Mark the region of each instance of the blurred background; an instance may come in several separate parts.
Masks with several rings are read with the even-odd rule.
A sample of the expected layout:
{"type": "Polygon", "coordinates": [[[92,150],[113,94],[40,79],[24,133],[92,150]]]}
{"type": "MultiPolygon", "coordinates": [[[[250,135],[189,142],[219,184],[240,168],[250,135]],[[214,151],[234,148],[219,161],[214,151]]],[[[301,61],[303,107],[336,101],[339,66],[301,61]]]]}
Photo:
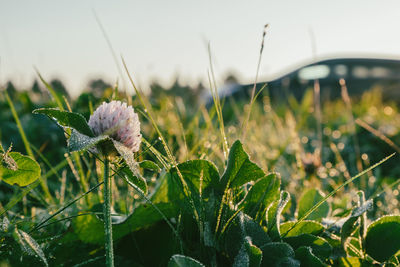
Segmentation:
{"type": "Polygon", "coordinates": [[[209,67],[207,45],[211,44],[217,80],[222,85],[231,75],[241,84],[254,82],[264,24],[269,23],[261,65],[259,81],[267,81],[279,78],[289,72],[320,58],[337,58],[359,57],[400,59],[400,44],[398,11],[400,7],[399,1],[303,1],[200,1],[173,0],[169,1],[72,1],[27,0],[11,1],[0,0],[0,84],[3,88],[10,80],[17,89],[30,89],[37,78],[36,67],[47,81],[58,80],[73,97],[90,87],[91,81],[100,79],[112,85],[118,80],[121,87],[127,87],[126,74],[122,69],[120,55],[124,57],[137,83],[146,92],[154,81],[168,89],[177,82],[192,87],[208,84],[207,71],[209,67]],[[106,32],[112,49],[104,36],[95,14],[106,32]]]}

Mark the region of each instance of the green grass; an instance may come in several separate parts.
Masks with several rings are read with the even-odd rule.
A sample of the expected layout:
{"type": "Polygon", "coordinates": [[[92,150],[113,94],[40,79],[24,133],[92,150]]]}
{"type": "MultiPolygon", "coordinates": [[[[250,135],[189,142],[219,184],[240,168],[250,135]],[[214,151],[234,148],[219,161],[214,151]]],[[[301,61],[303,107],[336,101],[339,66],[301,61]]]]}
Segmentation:
{"type": "MultiPolygon", "coordinates": [[[[200,262],[207,266],[279,266],[285,264],[292,266],[343,265],[347,262],[353,266],[378,263],[395,266],[399,260],[400,241],[384,244],[379,237],[386,233],[399,234],[399,168],[397,152],[400,141],[400,114],[395,103],[382,102],[379,91],[367,92],[352,103],[339,99],[321,104],[321,116],[316,119],[312,89],[299,101],[290,98],[287,104],[272,104],[265,90],[253,101],[219,100],[216,91],[217,85],[210,69],[210,84],[217,104],[209,110],[195,100],[184,102],[183,96],[164,93],[156,97],[143,94],[129,77],[137,95],[132,98],[109,87],[100,98],[87,93],[72,101],[65,100],[40,76],[53,98],[39,97],[37,103],[25,100],[35,99],[34,92],[0,95],[1,144],[6,149],[13,143],[13,151],[26,153],[40,164],[41,176],[26,188],[0,181],[0,264],[7,266],[39,265],[64,266],[105,264],[103,213],[103,187],[104,167],[102,159],[89,151],[69,152],[66,141],[71,135],[70,129],[61,127],[45,116],[31,113],[36,108],[56,107],[78,113],[87,118],[101,102],[116,99],[131,103],[140,117],[143,141],[139,152],[132,156],[139,165],[131,172],[125,172],[131,161],[125,157],[112,162],[109,169],[115,265],[120,266],[201,266],[200,262]],[[389,219],[381,216],[395,215],[389,219]]],[[[4,160],[0,168],[7,168],[4,160]]]]}

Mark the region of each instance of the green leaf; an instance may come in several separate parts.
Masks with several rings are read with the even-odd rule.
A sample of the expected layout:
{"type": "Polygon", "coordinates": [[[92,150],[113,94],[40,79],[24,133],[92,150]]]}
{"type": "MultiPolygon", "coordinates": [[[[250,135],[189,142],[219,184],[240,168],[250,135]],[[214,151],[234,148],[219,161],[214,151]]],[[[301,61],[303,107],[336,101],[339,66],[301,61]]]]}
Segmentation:
{"type": "Polygon", "coordinates": [[[15,227],[13,234],[13,236],[16,242],[20,245],[22,250],[29,255],[33,255],[39,257],[39,259],[46,265],[44,266],[48,266],[48,263],[46,259],[45,255],[42,250],[38,243],[27,233],[23,231],[16,228],[15,227]]]}
{"type": "Polygon", "coordinates": [[[251,188],[239,207],[239,208],[243,208],[243,211],[250,216],[256,220],[260,214],[264,215],[266,210],[271,203],[275,200],[279,198],[280,186],[280,180],[276,173],[272,173],[258,180],[251,188]]]}
{"type": "Polygon", "coordinates": [[[157,179],[155,187],[151,195],[150,199],[153,203],[168,202],[174,202],[180,199],[181,199],[182,195],[181,192],[177,186],[175,181],[171,178],[171,173],[164,170],[161,173],[159,178],[157,179]]]}
{"type": "Polygon", "coordinates": [[[346,246],[344,247],[345,253],[346,251],[347,256],[351,257],[353,256],[357,257],[361,257],[363,254],[359,238],[359,236],[355,237],[349,237],[347,240],[346,246]]]}
{"type": "MultiPolygon", "coordinates": [[[[318,190],[316,189],[309,189],[309,190],[305,192],[302,196],[299,201],[298,208],[298,217],[299,219],[303,217],[311,208],[324,198],[323,194],[318,190]]],[[[306,219],[320,221],[328,216],[330,210],[330,206],[329,203],[325,202],[314,211],[306,218],[303,219],[306,219]]]]}
{"type": "Polygon", "coordinates": [[[302,266],[318,267],[322,267],[327,266],[329,265],[324,264],[319,258],[314,255],[311,248],[310,247],[302,246],[295,251],[297,260],[300,260],[302,266]]]}
{"type": "Polygon", "coordinates": [[[290,199],[290,194],[286,191],[282,191],[280,197],[280,199],[273,202],[268,209],[267,213],[266,213],[268,229],[268,233],[273,240],[280,240],[280,216],[283,210],[289,201],[290,199]]]}
{"type": "Polygon", "coordinates": [[[248,154],[244,151],[242,143],[238,139],[232,146],[229,153],[228,159],[227,166],[223,175],[221,178],[221,185],[223,190],[228,185],[232,188],[238,187],[248,182],[252,181],[256,181],[261,178],[265,176],[264,172],[259,166],[254,163],[250,161],[248,154]]]}
{"type": "Polygon", "coordinates": [[[142,161],[138,163],[141,168],[151,170],[156,172],[160,172],[161,170],[159,166],[155,163],[153,161],[147,160],[143,160],[145,161],[142,161]]]}
{"type": "Polygon", "coordinates": [[[125,176],[123,177],[127,179],[132,183],[135,184],[141,191],[142,193],[146,195],[148,191],[148,187],[145,178],[140,175],[134,175],[130,169],[131,168],[125,167],[121,169],[119,173],[125,176]]]}
{"type": "Polygon", "coordinates": [[[300,263],[294,259],[295,253],[290,245],[286,243],[280,242],[271,242],[259,248],[263,251],[262,266],[281,266],[296,267],[300,266],[300,263]]]}
{"type": "Polygon", "coordinates": [[[124,178],[127,178],[129,182],[138,187],[137,189],[140,189],[145,195],[147,192],[147,185],[146,181],[139,172],[139,164],[135,161],[134,154],[130,149],[121,143],[112,139],[111,139],[113,144],[114,144],[115,149],[117,150],[119,154],[124,160],[128,167],[130,171],[125,171],[126,177],[124,178]]]}
{"type": "Polygon", "coordinates": [[[400,250],[400,215],[388,215],[380,218],[369,225],[365,241],[365,248],[367,253],[373,258],[378,261],[383,262],[387,260],[395,254],[400,250]]]}
{"type": "MultiPolygon", "coordinates": [[[[191,202],[192,200],[191,208],[195,208],[200,215],[201,212],[204,198],[210,198],[210,193],[214,192],[215,186],[210,186],[219,184],[219,175],[217,169],[213,163],[205,160],[191,160],[177,165],[177,168],[172,168],[170,171],[170,181],[168,181],[168,198],[178,200],[184,199],[184,188],[182,184],[182,180],[178,173],[178,169],[189,190],[191,202]]],[[[185,201],[176,204],[188,204],[185,201]]]]}
{"type": "Polygon", "coordinates": [[[242,212],[239,212],[235,218],[230,224],[228,228],[224,233],[221,239],[223,246],[224,251],[233,258],[237,256],[240,252],[244,243],[247,242],[246,239],[251,238],[251,243],[258,247],[260,247],[266,244],[271,242],[271,239],[261,226],[250,217],[242,212]]]}
{"type": "Polygon", "coordinates": [[[238,218],[240,221],[240,226],[244,236],[249,236],[254,244],[259,247],[271,242],[271,239],[261,226],[251,218],[248,216],[242,213],[240,213],[238,218]]]}
{"type": "Polygon", "coordinates": [[[373,207],[373,200],[370,200],[366,202],[362,206],[354,208],[351,213],[350,217],[346,220],[341,229],[341,243],[343,248],[345,249],[347,239],[349,238],[356,229],[356,223],[362,215],[373,207]]]}
{"type": "Polygon", "coordinates": [[[196,260],[190,257],[182,255],[176,254],[171,257],[168,263],[168,267],[205,267],[203,264],[196,260]]]}
{"type": "Polygon", "coordinates": [[[301,235],[290,237],[288,237],[284,238],[284,241],[291,245],[295,250],[303,246],[311,247],[312,249],[313,254],[314,254],[322,259],[328,258],[332,252],[332,247],[324,238],[312,235],[313,234],[299,234],[301,235]]]}
{"type": "MultiPolygon", "coordinates": [[[[132,232],[152,225],[164,219],[160,212],[163,213],[166,218],[176,217],[179,211],[177,207],[171,203],[157,203],[155,205],[158,211],[151,205],[147,204],[143,204],[137,207],[132,214],[131,214],[121,223],[117,224],[113,224],[113,238],[116,240],[132,232]]],[[[89,214],[76,217],[73,221],[73,228],[80,240],[86,243],[99,244],[104,243],[104,224],[96,215],[89,214]]]]}
{"type": "Polygon", "coordinates": [[[363,263],[361,259],[358,257],[343,257],[339,258],[337,262],[338,262],[338,266],[346,267],[350,267],[373,266],[372,264],[363,263]]]}
{"type": "Polygon", "coordinates": [[[256,246],[252,244],[251,238],[247,236],[237,256],[235,257],[233,265],[235,267],[259,267],[261,263],[262,255],[262,251],[256,246]]]}
{"type": "Polygon", "coordinates": [[[99,136],[95,137],[90,137],[86,135],[82,134],[75,130],[72,130],[70,138],[68,140],[68,148],[70,152],[77,151],[86,150],[95,146],[96,145],[100,142],[105,140],[109,138],[108,136],[104,135],[99,136]]]}
{"type": "Polygon", "coordinates": [[[69,127],[74,129],[81,133],[90,137],[93,137],[94,135],[92,131],[87,123],[86,119],[80,114],[71,112],[63,111],[60,110],[56,108],[41,108],[33,111],[34,114],[43,114],[48,116],[52,118],[59,124],[64,127],[69,127]]]}
{"type": "Polygon", "coordinates": [[[11,152],[6,155],[12,159],[16,166],[13,167],[13,169],[9,169],[8,165],[3,166],[3,162],[0,163],[0,179],[7,183],[11,185],[16,184],[20,186],[26,186],[34,182],[40,177],[41,173],[41,169],[38,163],[34,160],[27,156],[25,156],[17,152],[11,152]]]}
{"type": "Polygon", "coordinates": [[[320,223],[315,221],[308,221],[306,220],[299,223],[292,229],[290,228],[292,228],[295,223],[296,222],[285,222],[280,225],[280,232],[283,233],[288,233],[285,237],[288,237],[297,236],[301,234],[310,234],[317,235],[321,234],[324,230],[324,226],[320,223]],[[288,230],[291,229],[289,233],[288,230]]]}
{"type": "MultiPolygon", "coordinates": [[[[212,162],[205,160],[190,160],[183,163],[176,165],[185,180],[192,191],[197,193],[206,190],[209,186],[214,185],[216,186],[219,182],[219,175],[218,171],[216,167],[212,162]]],[[[171,169],[171,173],[174,178],[179,179],[178,174],[176,168],[171,169]]]]}

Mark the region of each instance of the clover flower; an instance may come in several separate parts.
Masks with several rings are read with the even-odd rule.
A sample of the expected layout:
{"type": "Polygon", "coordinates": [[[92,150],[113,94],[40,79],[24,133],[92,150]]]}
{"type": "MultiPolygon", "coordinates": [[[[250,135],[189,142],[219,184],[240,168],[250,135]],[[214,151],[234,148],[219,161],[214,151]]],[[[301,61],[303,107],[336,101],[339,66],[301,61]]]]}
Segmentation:
{"type": "Polygon", "coordinates": [[[103,102],[103,104],[98,107],[90,117],[88,124],[95,136],[103,135],[108,135],[111,139],[120,143],[133,152],[137,152],[139,149],[142,135],[140,133],[140,124],[137,113],[135,113],[132,107],[120,101],[112,101],[109,103],[103,102]]]}

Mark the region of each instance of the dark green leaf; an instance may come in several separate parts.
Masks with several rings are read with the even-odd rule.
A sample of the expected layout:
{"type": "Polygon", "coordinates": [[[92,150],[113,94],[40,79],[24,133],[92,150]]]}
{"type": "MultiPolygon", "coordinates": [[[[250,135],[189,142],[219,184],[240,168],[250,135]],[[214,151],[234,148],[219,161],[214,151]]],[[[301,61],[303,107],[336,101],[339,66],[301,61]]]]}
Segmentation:
{"type": "Polygon", "coordinates": [[[259,248],[263,251],[262,266],[281,266],[296,267],[300,266],[300,263],[294,259],[295,254],[291,246],[286,243],[280,242],[271,242],[259,248]]]}
{"type": "Polygon", "coordinates": [[[215,186],[210,186],[218,184],[219,180],[219,174],[214,164],[205,160],[191,160],[180,164],[170,170],[170,181],[168,181],[168,197],[171,199],[184,199],[190,201],[181,201],[178,205],[189,205],[191,209],[195,209],[198,214],[203,215],[203,210],[204,198],[210,198],[210,193],[214,192],[215,186]],[[189,195],[184,198],[184,193],[187,189],[189,195]],[[186,185],[181,184],[183,179],[186,185]]]}
{"type": "Polygon", "coordinates": [[[15,165],[13,169],[9,169],[9,166],[0,161],[0,179],[9,184],[12,185],[16,184],[20,186],[26,186],[34,182],[40,177],[41,173],[41,169],[38,163],[34,160],[27,156],[25,156],[17,152],[11,152],[6,155],[12,159],[16,166],[15,165]]]}
{"type": "Polygon", "coordinates": [[[243,202],[241,203],[240,208],[243,207],[243,211],[250,216],[255,219],[257,219],[257,216],[260,214],[264,215],[266,210],[271,203],[279,197],[280,187],[280,180],[276,173],[272,173],[258,180],[251,188],[245,198],[243,202]]]}
{"type": "Polygon", "coordinates": [[[109,138],[108,136],[104,135],[99,136],[95,137],[90,137],[86,135],[82,134],[75,130],[72,130],[70,138],[68,140],[68,148],[70,152],[77,151],[86,150],[95,146],[96,145],[100,142],[105,140],[109,138]]]}
{"type": "Polygon", "coordinates": [[[127,147],[123,144],[115,140],[111,139],[112,143],[113,143],[115,148],[119,154],[124,160],[127,165],[131,170],[134,174],[136,174],[139,166],[138,167],[138,163],[135,160],[134,154],[131,149],[127,147]]]}
{"type": "Polygon", "coordinates": [[[296,222],[286,222],[281,224],[280,227],[280,232],[283,234],[288,233],[284,236],[287,237],[297,236],[301,234],[310,234],[317,235],[321,234],[324,230],[324,228],[322,224],[318,222],[314,221],[308,221],[306,220],[299,223],[293,228],[292,228],[295,223],[296,222]],[[290,231],[288,230],[291,229],[290,231]]]}
{"type": "Polygon", "coordinates": [[[290,244],[295,250],[303,246],[311,247],[314,254],[322,259],[327,258],[329,257],[332,251],[332,247],[331,246],[324,238],[312,235],[313,234],[299,234],[301,235],[290,237],[288,237],[284,238],[284,241],[290,244]]]}
{"type": "Polygon", "coordinates": [[[119,142],[114,140],[112,140],[112,144],[113,143],[115,148],[123,159],[128,167],[129,171],[127,170],[123,173],[128,174],[124,177],[128,179],[128,183],[132,186],[134,185],[135,189],[140,189],[145,195],[147,192],[147,185],[146,181],[139,172],[138,170],[139,166],[139,164],[135,161],[134,154],[130,149],[119,142]]]}
{"type": "MultiPolygon", "coordinates": [[[[176,216],[178,213],[178,208],[170,203],[159,203],[155,205],[158,210],[158,212],[153,206],[148,204],[144,204],[137,207],[132,214],[130,214],[126,220],[118,224],[113,224],[113,238],[116,240],[132,232],[151,225],[159,221],[163,220],[163,216],[159,213],[162,212],[167,219],[176,216]]],[[[95,215],[89,214],[76,217],[73,221],[73,227],[76,234],[78,235],[79,239],[86,243],[99,244],[104,243],[104,227],[103,222],[95,215]]]]}
{"type": "Polygon", "coordinates": [[[13,234],[14,240],[18,242],[21,247],[23,251],[29,255],[37,256],[46,265],[44,266],[48,266],[48,263],[46,259],[45,255],[42,250],[38,243],[27,233],[23,231],[16,228],[15,227],[13,234]]]}
{"type": "Polygon", "coordinates": [[[148,188],[146,180],[138,173],[137,172],[135,176],[132,172],[129,167],[125,167],[120,170],[120,174],[125,176],[123,177],[127,179],[128,179],[129,182],[137,186],[138,187],[134,189],[140,189],[142,193],[146,195],[148,191],[148,188]]]}
{"type": "Polygon", "coordinates": [[[290,199],[290,194],[286,191],[282,191],[280,197],[280,199],[273,202],[270,206],[266,214],[268,227],[268,233],[270,237],[274,240],[280,240],[280,217],[283,210],[289,201],[290,199]]]}
{"type": "Polygon", "coordinates": [[[80,114],[71,112],[63,111],[60,110],[55,108],[40,108],[42,109],[37,109],[32,112],[35,114],[43,114],[48,116],[52,118],[59,124],[64,127],[68,127],[72,128],[76,130],[82,134],[92,137],[94,136],[92,131],[87,123],[86,119],[80,114]]]}
{"type": "Polygon", "coordinates": [[[361,257],[363,253],[362,254],[362,250],[360,242],[358,235],[357,237],[349,237],[347,240],[346,247],[345,245],[344,249],[348,256],[352,257],[353,256],[357,257],[361,257]]]}
{"type": "Polygon", "coordinates": [[[295,251],[297,260],[300,260],[302,266],[316,267],[320,267],[329,266],[325,264],[319,259],[319,258],[314,255],[311,248],[310,247],[302,246],[295,251]]]}
{"type": "Polygon", "coordinates": [[[382,262],[386,261],[400,250],[400,215],[391,215],[382,217],[370,224],[367,230],[367,233],[365,241],[365,248],[367,253],[376,260],[382,262]]]}
{"type": "Polygon", "coordinates": [[[160,172],[161,170],[159,166],[155,163],[153,161],[147,160],[143,160],[145,161],[142,161],[138,163],[140,167],[144,169],[148,169],[156,172],[160,172]]]}
{"type": "Polygon", "coordinates": [[[228,184],[232,188],[238,187],[248,182],[252,181],[256,181],[261,178],[265,176],[264,171],[258,166],[254,163],[250,161],[248,154],[244,151],[242,143],[238,139],[232,146],[229,153],[228,159],[227,166],[223,175],[221,178],[221,185],[223,190],[228,184]]]}
{"type": "Polygon", "coordinates": [[[346,241],[356,229],[356,223],[363,214],[372,208],[373,204],[373,202],[374,201],[370,200],[366,202],[362,206],[354,208],[349,218],[346,220],[341,229],[341,240],[342,246],[345,250],[346,241]]]}
{"type": "Polygon", "coordinates": [[[261,263],[262,255],[262,251],[256,246],[252,244],[251,238],[247,236],[237,256],[235,257],[233,265],[235,267],[259,267],[261,263]]]}
{"type": "MultiPolygon", "coordinates": [[[[316,189],[309,189],[309,190],[305,192],[302,196],[299,201],[298,208],[298,217],[299,219],[303,217],[311,208],[324,198],[323,194],[318,190],[316,189]]],[[[313,212],[306,218],[303,219],[306,219],[320,221],[328,216],[330,210],[330,206],[328,202],[324,202],[313,212]]]]}
{"type": "Polygon", "coordinates": [[[163,170],[160,176],[157,180],[156,184],[150,199],[153,203],[168,202],[174,202],[182,198],[181,190],[178,187],[176,183],[171,177],[171,176],[170,172],[165,172],[165,170],[163,170]]]}
{"type": "Polygon", "coordinates": [[[204,267],[204,265],[198,261],[190,257],[182,255],[176,254],[171,257],[168,263],[168,267],[204,267]]]}
{"type": "Polygon", "coordinates": [[[248,216],[242,213],[239,214],[241,215],[237,218],[240,220],[240,226],[243,232],[244,236],[249,236],[254,244],[259,247],[271,242],[271,240],[267,233],[266,233],[262,227],[248,216]]]}
{"type": "MultiPolygon", "coordinates": [[[[205,160],[191,160],[177,165],[177,167],[190,188],[190,189],[198,192],[203,191],[211,185],[217,185],[219,181],[219,175],[218,171],[216,167],[212,162],[205,160]]],[[[172,175],[177,179],[179,179],[177,169],[173,168],[171,171],[172,175]]]]}
{"type": "Polygon", "coordinates": [[[222,240],[224,250],[232,257],[238,255],[239,251],[244,243],[247,242],[245,238],[251,238],[251,243],[258,247],[260,247],[266,244],[271,242],[270,238],[263,228],[250,217],[242,212],[240,212],[231,223],[228,228],[226,232],[224,232],[222,240]]]}

